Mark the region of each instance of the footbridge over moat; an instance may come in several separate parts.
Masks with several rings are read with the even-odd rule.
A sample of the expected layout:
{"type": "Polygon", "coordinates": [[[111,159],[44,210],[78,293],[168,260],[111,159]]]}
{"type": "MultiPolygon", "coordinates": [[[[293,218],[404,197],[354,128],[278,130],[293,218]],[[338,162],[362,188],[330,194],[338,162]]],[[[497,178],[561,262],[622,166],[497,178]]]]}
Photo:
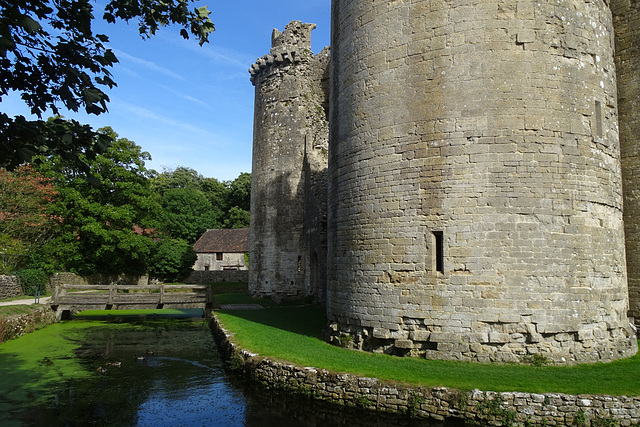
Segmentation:
{"type": "Polygon", "coordinates": [[[139,309],[174,309],[203,308],[205,317],[210,317],[212,309],[217,305],[211,286],[194,284],[158,285],[65,285],[56,285],[50,304],[58,319],[68,316],[72,312],[77,312],[85,310],[116,310],[139,309]]]}

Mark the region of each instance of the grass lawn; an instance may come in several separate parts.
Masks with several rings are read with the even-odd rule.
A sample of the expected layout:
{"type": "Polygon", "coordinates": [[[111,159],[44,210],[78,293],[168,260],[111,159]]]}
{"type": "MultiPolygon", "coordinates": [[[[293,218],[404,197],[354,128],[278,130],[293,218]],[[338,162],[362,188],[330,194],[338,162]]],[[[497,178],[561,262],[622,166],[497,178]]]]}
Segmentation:
{"type": "MultiPolygon", "coordinates": [[[[311,366],[337,372],[344,372],[398,382],[416,384],[430,387],[443,386],[464,390],[479,389],[489,391],[521,391],[539,393],[600,394],[640,396],[640,356],[609,363],[584,364],[570,367],[550,366],[539,367],[510,364],[485,364],[404,358],[348,350],[329,345],[322,340],[320,334],[325,324],[325,308],[315,305],[301,307],[272,307],[262,310],[222,310],[215,313],[227,330],[235,333],[233,340],[241,347],[265,357],[287,361],[302,366],[311,366]]],[[[245,303],[246,296],[221,295],[225,303],[245,303]]]]}
{"type": "Polygon", "coordinates": [[[42,305],[12,305],[8,306],[0,306],[0,316],[7,316],[24,314],[36,311],[42,307],[42,305]]]}

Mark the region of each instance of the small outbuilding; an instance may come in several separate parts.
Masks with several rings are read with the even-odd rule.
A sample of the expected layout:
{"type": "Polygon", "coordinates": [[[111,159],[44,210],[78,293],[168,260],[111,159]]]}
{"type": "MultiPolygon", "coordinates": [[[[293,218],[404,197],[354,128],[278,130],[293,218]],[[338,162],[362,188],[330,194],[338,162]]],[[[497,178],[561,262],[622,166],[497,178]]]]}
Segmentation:
{"type": "Polygon", "coordinates": [[[245,270],[249,269],[245,260],[245,253],[249,253],[249,228],[241,228],[239,229],[209,229],[202,235],[194,245],[194,250],[198,257],[193,269],[199,271],[245,270]]]}

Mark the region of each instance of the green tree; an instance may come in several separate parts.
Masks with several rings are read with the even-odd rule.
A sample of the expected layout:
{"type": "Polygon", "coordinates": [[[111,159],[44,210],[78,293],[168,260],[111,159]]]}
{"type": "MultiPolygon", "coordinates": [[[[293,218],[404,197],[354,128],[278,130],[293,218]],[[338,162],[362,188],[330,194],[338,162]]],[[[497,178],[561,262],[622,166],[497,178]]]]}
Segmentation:
{"type": "Polygon", "coordinates": [[[166,169],[153,180],[153,184],[156,191],[162,195],[172,189],[180,188],[185,189],[202,190],[203,183],[205,179],[198,172],[191,168],[180,166],[174,169],[166,169]]]}
{"type": "MultiPolygon", "coordinates": [[[[94,33],[92,26],[95,18],[93,2],[88,0],[0,0],[0,98],[16,90],[34,114],[41,118],[46,109],[58,114],[60,105],[72,111],[83,109],[88,113],[99,114],[107,111],[108,96],[104,91],[115,86],[110,69],[118,60],[112,51],[106,47],[108,35],[94,33]]],[[[162,26],[175,24],[181,27],[180,34],[187,39],[190,34],[198,38],[201,45],[208,41],[208,36],[214,29],[206,6],[190,9],[193,0],[108,0],[101,18],[110,23],[120,20],[137,21],[141,37],[151,37],[162,26]]],[[[106,148],[101,144],[93,145],[96,135],[90,134],[81,139],[66,138],[58,139],[47,138],[42,121],[27,121],[23,116],[12,118],[0,111],[0,167],[11,169],[39,154],[62,155],[72,152],[87,154],[88,148],[100,154],[106,148]]],[[[82,133],[84,127],[76,122],[72,125],[77,131],[72,133],[82,133]]]]}
{"type": "Polygon", "coordinates": [[[214,178],[204,178],[202,184],[201,190],[206,196],[210,202],[218,225],[221,225],[224,219],[225,214],[229,208],[229,204],[228,197],[229,191],[224,182],[221,182],[214,178]]]}
{"type": "Polygon", "coordinates": [[[164,239],[159,245],[151,260],[150,271],[151,274],[166,281],[175,282],[180,280],[187,276],[192,270],[192,268],[197,258],[192,246],[183,240],[179,239],[164,239]]]}
{"type": "Polygon", "coordinates": [[[250,210],[251,179],[251,174],[246,172],[240,174],[236,179],[228,183],[229,192],[228,199],[228,203],[230,208],[235,206],[246,211],[250,210]]]}
{"type": "Polygon", "coordinates": [[[240,228],[249,226],[250,193],[251,189],[251,173],[242,173],[234,180],[221,182],[214,178],[205,178],[193,169],[181,166],[172,170],[166,170],[153,179],[153,186],[163,197],[163,205],[167,214],[167,231],[173,238],[182,238],[193,243],[193,235],[199,233],[195,239],[208,228],[240,228]],[[186,194],[203,193],[210,204],[206,207],[199,194],[193,200],[189,200],[186,194]],[[174,190],[188,190],[193,193],[188,193],[174,190]]]}
{"type": "Polygon", "coordinates": [[[164,209],[165,230],[171,237],[184,240],[192,244],[209,228],[215,228],[216,224],[211,205],[204,194],[200,190],[185,188],[175,188],[166,192],[162,198],[162,205],[164,209]]]}
{"type": "Polygon", "coordinates": [[[52,236],[52,231],[57,219],[46,212],[47,206],[52,203],[57,193],[51,181],[33,170],[32,166],[24,165],[11,172],[0,168],[0,273],[7,273],[26,263],[29,257],[35,249],[45,244],[52,236]]]}
{"type": "Polygon", "coordinates": [[[236,206],[230,209],[224,221],[223,228],[242,228],[249,227],[250,223],[250,212],[242,209],[236,206]]]}
{"type": "Polygon", "coordinates": [[[226,213],[229,208],[228,203],[229,190],[225,182],[221,182],[214,178],[205,178],[194,169],[181,166],[174,169],[166,169],[153,179],[153,185],[157,192],[164,196],[169,191],[173,189],[188,189],[202,192],[206,197],[210,204],[209,208],[210,216],[207,220],[207,228],[217,228],[222,226],[226,213]]]}
{"type": "MultiPolygon", "coordinates": [[[[148,262],[154,246],[149,230],[157,229],[160,224],[161,208],[157,194],[152,190],[149,179],[154,173],[145,167],[145,161],[151,157],[132,141],[120,137],[110,128],[103,128],[98,133],[111,139],[111,143],[106,152],[92,159],[82,158],[89,167],[91,180],[87,181],[82,173],[57,156],[51,158],[41,164],[40,169],[45,175],[54,178],[59,196],[49,209],[50,213],[62,218],[60,234],[43,248],[43,253],[55,258],[58,264],[49,261],[51,268],[60,266],[84,274],[97,272],[142,274],[148,270],[148,262]]],[[[42,262],[46,257],[42,255],[36,258],[42,262]]]]}

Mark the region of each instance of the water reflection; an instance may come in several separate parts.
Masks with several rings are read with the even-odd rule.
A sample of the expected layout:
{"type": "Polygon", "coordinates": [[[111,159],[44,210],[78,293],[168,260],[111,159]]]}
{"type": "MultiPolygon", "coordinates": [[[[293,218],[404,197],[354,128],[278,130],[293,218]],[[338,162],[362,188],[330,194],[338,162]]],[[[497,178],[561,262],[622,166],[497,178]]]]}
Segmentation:
{"type": "MultiPolygon", "coordinates": [[[[87,327],[69,332],[64,338],[79,343],[74,355],[92,375],[88,378],[63,381],[55,386],[52,397],[23,412],[21,417],[22,425],[99,426],[299,426],[432,426],[445,424],[410,419],[406,417],[378,415],[371,412],[329,404],[283,394],[245,381],[225,371],[206,323],[198,319],[149,320],[116,318],[105,322],[87,322],[87,327]]],[[[462,425],[448,422],[447,426],[462,425]]]]}

